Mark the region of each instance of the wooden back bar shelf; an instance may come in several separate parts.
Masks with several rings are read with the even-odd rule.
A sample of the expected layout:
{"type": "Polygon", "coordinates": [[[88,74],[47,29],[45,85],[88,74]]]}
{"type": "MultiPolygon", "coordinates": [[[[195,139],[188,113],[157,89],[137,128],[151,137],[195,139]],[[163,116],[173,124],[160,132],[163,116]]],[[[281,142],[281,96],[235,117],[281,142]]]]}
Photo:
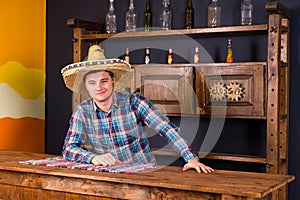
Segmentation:
{"type": "MultiPolygon", "coordinates": [[[[209,34],[210,36],[215,35],[222,34],[226,32],[226,34],[247,34],[249,35],[251,31],[253,35],[254,32],[261,33],[265,33],[268,29],[268,25],[266,24],[262,24],[260,25],[252,25],[251,27],[247,26],[235,26],[221,27],[217,27],[212,29],[206,28],[185,29],[169,30],[156,30],[150,31],[145,33],[144,31],[138,32],[123,32],[115,34],[109,34],[105,33],[103,34],[91,33],[86,35],[82,35],[80,36],[80,40],[85,40],[89,41],[96,40],[100,40],[107,39],[112,37],[117,38],[124,38],[151,37],[167,37],[179,35],[187,35],[193,37],[197,37],[200,33],[202,37],[204,34],[209,34]]],[[[76,27],[75,24],[69,23],[69,26],[74,27],[76,27]]]]}
{"type": "MultiPolygon", "coordinates": [[[[87,44],[98,43],[106,39],[133,38],[174,37],[180,35],[187,35],[195,39],[200,38],[209,38],[229,36],[241,36],[264,35],[267,39],[267,56],[264,62],[217,63],[185,64],[160,65],[154,64],[146,65],[134,65],[135,78],[132,90],[142,86],[141,93],[153,101],[162,111],[171,116],[197,116],[210,117],[212,103],[227,103],[226,112],[226,118],[255,119],[265,120],[266,126],[266,157],[256,157],[245,155],[207,154],[206,159],[212,159],[265,164],[267,173],[276,174],[288,174],[288,120],[289,112],[288,108],[289,96],[289,26],[290,10],[278,2],[266,2],[265,9],[268,13],[268,24],[245,26],[232,26],[212,28],[203,28],[172,30],[159,30],[135,32],[127,32],[115,34],[102,34],[98,24],[77,19],[70,19],[67,24],[74,29],[74,62],[82,61],[86,55],[87,44]],[[159,91],[167,91],[162,88],[153,89],[155,84],[161,85],[162,80],[168,83],[181,99],[178,104],[172,98],[168,99],[159,91]],[[216,69],[220,74],[222,81],[215,81],[215,75],[212,69],[216,69]],[[216,88],[220,91],[226,90],[227,93],[219,94],[213,94],[216,88]],[[150,83],[151,87],[144,87],[145,81],[150,83]],[[244,91],[234,96],[234,91],[244,91]],[[192,92],[188,85],[193,84],[192,92]],[[158,66],[161,70],[155,70],[158,66]],[[174,80],[175,74],[178,79],[174,80]],[[163,69],[167,69],[165,74],[163,69]]],[[[287,188],[283,187],[279,192],[273,195],[273,199],[287,199],[287,188]]],[[[155,150],[156,155],[175,155],[174,152],[155,150]]],[[[82,97],[78,94],[74,94],[74,107],[80,103],[82,97]]]]}

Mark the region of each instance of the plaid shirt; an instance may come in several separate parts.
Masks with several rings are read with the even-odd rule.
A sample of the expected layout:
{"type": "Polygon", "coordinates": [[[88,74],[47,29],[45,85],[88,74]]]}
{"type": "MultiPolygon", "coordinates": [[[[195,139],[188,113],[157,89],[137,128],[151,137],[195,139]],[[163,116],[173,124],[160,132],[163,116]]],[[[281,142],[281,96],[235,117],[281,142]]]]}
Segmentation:
{"type": "Polygon", "coordinates": [[[143,130],[142,126],[143,122],[148,126],[164,137],[186,162],[194,156],[186,142],[181,136],[179,128],[175,125],[164,115],[159,112],[150,101],[140,94],[114,93],[113,100],[113,104],[110,111],[106,113],[96,108],[93,100],[89,99],[81,103],[74,112],[70,120],[70,125],[64,143],[62,154],[67,160],[74,160],[79,162],[90,163],[92,158],[98,154],[110,153],[116,158],[125,162],[156,163],[154,156],[150,148],[146,134],[143,130]],[[91,151],[81,147],[86,144],[93,146],[91,151]]]}

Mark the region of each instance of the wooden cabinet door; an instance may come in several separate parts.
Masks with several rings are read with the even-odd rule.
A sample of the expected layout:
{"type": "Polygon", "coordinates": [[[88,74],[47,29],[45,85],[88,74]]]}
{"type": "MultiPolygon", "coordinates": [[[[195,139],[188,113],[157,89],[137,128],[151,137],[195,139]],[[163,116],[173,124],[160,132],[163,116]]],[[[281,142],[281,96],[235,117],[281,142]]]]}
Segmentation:
{"type": "Polygon", "coordinates": [[[194,114],[194,103],[193,80],[193,68],[189,65],[181,65],[183,64],[175,65],[155,64],[147,65],[141,65],[135,66],[135,88],[139,91],[160,109],[164,113],[169,115],[194,114]]]}
{"type": "Polygon", "coordinates": [[[266,63],[216,63],[212,64],[202,64],[195,67],[196,79],[196,84],[195,84],[197,100],[199,106],[196,110],[197,114],[208,115],[213,115],[217,116],[219,115],[231,117],[244,117],[265,118],[265,103],[266,94],[265,92],[266,88],[264,75],[265,76],[266,63]]]}

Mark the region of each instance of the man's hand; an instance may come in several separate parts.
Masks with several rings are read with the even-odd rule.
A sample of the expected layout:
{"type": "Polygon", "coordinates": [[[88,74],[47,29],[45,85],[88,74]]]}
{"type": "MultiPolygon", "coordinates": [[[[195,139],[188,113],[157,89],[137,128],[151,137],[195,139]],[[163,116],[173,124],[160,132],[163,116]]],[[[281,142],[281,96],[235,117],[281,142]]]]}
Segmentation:
{"type": "Polygon", "coordinates": [[[108,153],[101,155],[96,155],[96,156],[92,158],[91,163],[95,165],[100,165],[107,166],[116,164],[121,163],[121,161],[116,159],[112,154],[108,153]]]}
{"type": "Polygon", "coordinates": [[[192,158],[194,159],[190,159],[185,165],[184,164],[183,171],[187,171],[189,169],[194,169],[199,173],[203,172],[205,173],[209,173],[215,171],[212,168],[205,165],[201,163],[195,158],[192,158]]]}

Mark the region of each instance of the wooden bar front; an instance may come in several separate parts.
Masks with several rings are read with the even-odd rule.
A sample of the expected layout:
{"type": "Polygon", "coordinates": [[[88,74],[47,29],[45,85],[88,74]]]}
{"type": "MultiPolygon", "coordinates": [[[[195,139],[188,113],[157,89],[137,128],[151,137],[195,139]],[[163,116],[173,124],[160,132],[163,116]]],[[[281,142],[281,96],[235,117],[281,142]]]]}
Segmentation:
{"type": "Polygon", "coordinates": [[[82,170],[73,170],[65,168],[49,167],[17,164],[21,160],[38,159],[50,157],[50,155],[22,152],[6,151],[0,151],[0,200],[16,199],[35,200],[60,199],[90,199],[96,200],[103,199],[190,199],[212,199],[216,200],[235,199],[270,199],[273,192],[295,179],[293,175],[277,175],[273,174],[244,172],[217,170],[211,174],[198,173],[193,170],[182,172],[182,167],[166,166],[160,166],[156,169],[132,174],[122,174],[103,172],[97,172],[82,170]]]}

